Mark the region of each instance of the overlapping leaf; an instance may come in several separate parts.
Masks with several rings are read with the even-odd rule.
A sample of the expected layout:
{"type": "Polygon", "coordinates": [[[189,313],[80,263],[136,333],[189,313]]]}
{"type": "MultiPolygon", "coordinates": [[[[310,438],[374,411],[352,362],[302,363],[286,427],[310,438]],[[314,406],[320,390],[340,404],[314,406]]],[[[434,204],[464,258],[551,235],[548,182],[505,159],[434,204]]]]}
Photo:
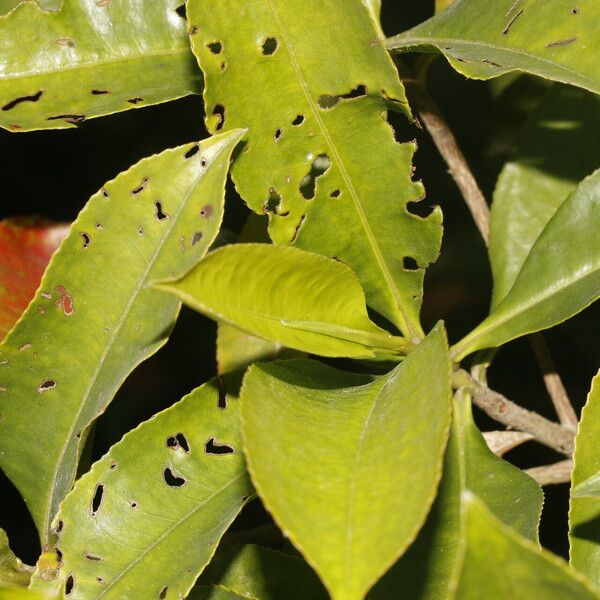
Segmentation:
{"type": "Polygon", "coordinates": [[[490,600],[525,600],[535,597],[550,600],[597,600],[600,596],[583,577],[570,570],[564,561],[533,544],[496,519],[479,499],[467,492],[463,501],[463,516],[465,532],[462,566],[453,597],[457,600],[479,600],[483,596],[490,600]]]}
{"type": "Polygon", "coordinates": [[[311,361],[293,361],[255,365],[247,372],[242,389],[242,427],[249,469],[258,492],[275,519],[319,574],[334,600],[359,600],[414,539],[427,514],[436,491],[450,418],[449,362],[443,328],[439,325],[392,373],[366,384],[360,378],[311,361]]]}
{"type": "Polygon", "coordinates": [[[501,345],[517,337],[553,326],[581,311],[600,296],[600,236],[596,235],[600,227],[600,169],[580,183],[574,191],[560,206],[533,245],[509,292],[484,321],[453,348],[453,355],[457,360],[476,350],[501,345]]]}
{"type": "Polygon", "coordinates": [[[578,570],[588,576],[593,583],[600,587],[600,499],[596,497],[581,497],[575,493],[580,486],[600,472],[600,373],[593,379],[586,405],[583,410],[575,442],[574,465],[572,473],[572,490],[569,515],[570,563],[578,570]]]}
{"type": "Polygon", "coordinates": [[[0,465],[25,498],[45,544],[48,540],[48,527],[58,505],[73,484],[80,447],[88,426],[110,401],[118,387],[133,368],[164,344],[181,307],[177,298],[170,298],[150,288],[152,280],[182,275],[200,259],[216,235],[222,219],[224,185],[231,151],[242,135],[238,130],[195,144],[172,149],[142,161],[112,181],[93,196],[72,227],[70,233],[51,262],[33,302],[0,348],[0,465]]]}
{"type": "Polygon", "coordinates": [[[0,126],[15,131],[72,127],[85,119],[161,102],[199,92],[201,88],[201,76],[190,52],[185,20],[175,10],[182,3],[178,0],[155,0],[148,2],[133,0],[64,0],[60,12],[46,12],[34,1],[23,2],[0,20],[0,126]]]}
{"type": "Polygon", "coordinates": [[[44,271],[52,255],[68,232],[68,225],[50,222],[45,220],[32,218],[33,219],[10,219],[0,222],[0,340],[2,340],[27,307],[38,287],[44,271]]]}
{"type": "Polygon", "coordinates": [[[97,598],[182,598],[189,592],[197,576],[211,558],[222,535],[253,493],[243,456],[239,423],[239,411],[235,380],[227,386],[231,392],[225,398],[214,380],[197,389],[174,406],[156,415],[128,434],[84,475],[64,501],[54,524],[59,534],[58,545],[62,558],[60,577],[68,587],[70,599],[91,600],[97,598]]]}
{"type": "Polygon", "coordinates": [[[221,547],[198,581],[198,588],[190,595],[189,600],[201,600],[214,597],[206,587],[210,585],[217,585],[244,598],[260,598],[260,600],[327,600],[328,596],[314,571],[300,558],[255,545],[232,545],[221,547]]]}
{"type": "Polygon", "coordinates": [[[600,66],[597,59],[600,49],[600,38],[597,34],[597,24],[600,17],[600,6],[596,2],[566,3],[561,0],[494,0],[493,4],[486,0],[456,0],[449,8],[414,28],[388,40],[388,48],[403,51],[417,49],[428,51],[435,48],[442,52],[457,71],[468,77],[479,79],[488,79],[512,71],[521,71],[584,88],[600,94],[600,66]]]}
{"type": "Polygon", "coordinates": [[[503,167],[495,190],[490,223],[490,258],[494,281],[493,307],[497,305],[506,295],[512,286],[533,244],[560,205],[581,180],[600,166],[600,145],[597,132],[600,128],[600,97],[580,89],[556,84],[540,101],[523,130],[514,158],[503,167]]]}
{"type": "Polygon", "coordinates": [[[406,340],[392,336],[375,325],[367,315],[364,294],[356,277],[346,265],[322,256],[291,247],[262,244],[235,244],[215,250],[179,281],[160,284],[158,288],[175,295],[193,308],[217,320],[228,322],[250,333],[298,350],[326,356],[373,357],[376,352],[400,353],[406,350],[406,340]]]}
{"type": "Polygon", "coordinates": [[[537,541],[537,529],[543,502],[542,490],[534,480],[509,463],[492,454],[472,419],[470,395],[462,389],[454,397],[452,430],[446,453],[442,480],[436,501],[419,536],[408,551],[372,591],[373,600],[385,600],[396,598],[415,600],[437,600],[451,597],[450,590],[452,579],[461,565],[461,547],[465,540],[465,532],[461,525],[463,494],[468,491],[478,496],[499,520],[529,539],[537,541]]]}
{"type": "Polygon", "coordinates": [[[362,0],[248,0],[241,11],[236,0],[227,0],[214,4],[193,0],[187,4],[192,44],[205,76],[205,98],[209,128],[249,127],[248,143],[236,161],[232,172],[237,189],[255,212],[271,214],[270,232],[273,239],[345,261],[357,274],[366,292],[368,304],[392,321],[410,340],[423,336],[419,321],[424,268],[438,256],[441,237],[441,214],[437,209],[427,219],[411,214],[411,203],[423,198],[423,186],[411,180],[414,144],[396,144],[391,128],[385,123],[385,112],[390,108],[408,112],[404,91],[392,63],[384,49],[378,26],[362,0]]]}

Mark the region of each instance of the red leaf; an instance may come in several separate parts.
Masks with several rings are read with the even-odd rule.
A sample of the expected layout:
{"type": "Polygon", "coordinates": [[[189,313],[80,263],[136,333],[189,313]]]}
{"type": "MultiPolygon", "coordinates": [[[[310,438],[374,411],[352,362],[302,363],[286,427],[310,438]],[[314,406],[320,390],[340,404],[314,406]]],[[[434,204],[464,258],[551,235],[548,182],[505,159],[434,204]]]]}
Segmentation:
{"type": "Polygon", "coordinates": [[[0,222],[0,339],[3,339],[27,307],[36,292],[45,269],[52,255],[68,232],[69,224],[58,223],[35,217],[7,219],[0,222]]]}

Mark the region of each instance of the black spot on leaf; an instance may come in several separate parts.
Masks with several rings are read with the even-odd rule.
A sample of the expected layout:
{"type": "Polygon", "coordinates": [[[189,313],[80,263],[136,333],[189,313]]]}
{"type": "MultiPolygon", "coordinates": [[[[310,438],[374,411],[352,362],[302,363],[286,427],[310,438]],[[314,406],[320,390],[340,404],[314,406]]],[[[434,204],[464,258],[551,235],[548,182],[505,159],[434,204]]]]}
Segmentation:
{"type": "Polygon", "coordinates": [[[278,43],[276,39],[277,38],[269,37],[268,36],[261,46],[263,55],[269,56],[273,55],[276,51],[278,47],[278,43]]]}
{"type": "Polygon", "coordinates": [[[51,121],[54,120],[63,120],[70,123],[75,124],[81,122],[85,120],[86,116],[81,114],[73,114],[68,113],[64,114],[61,114],[47,117],[47,120],[51,121]]]}
{"type": "Polygon", "coordinates": [[[142,102],[143,102],[144,99],[141,97],[134,97],[132,98],[127,100],[127,102],[131,104],[136,105],[142,102]]]}
{"type": "Polygon", "coordinates": [[[206,453],[219,455],[224,454],[229,454],[234,453],[234,448],[228,445],[224,444],[218,444],[212,436],[205,444],[205,449],[206,453]]]}
{"type": "Polygon", "coordinates": [[[217,41],[206,44],[208,48],[213,54],[218,55],[222,52],[223,46],[221,42],[217,41]]]}
{"type": "Polygon", "coordinates": [[[41,393],[45,392],[52,389],[57,386],[55,381],[51,379],[47,379],[42,382],[38,388],[38,392],[41,393]]]}
{"type": "Polygon", "coordinates": [[[132,194],[136,195],[140,193],[145,189],[147,185],[149,180],[148,177],[144,177],[141,181],[139,185],[132,190],[132,194]]]}
{"type": "Polygon", "coordinates": [[[43,94],[43,90],[39,90],[39,91],[31,95],[18,97],[9,102],[2,107],[2,111],[8,111],[12,109],[16,106],[24,102],[37,102],[43,94]]]}
{"type": "Polygon", "coordinates": [[[201,231],[198,231],[194,233],[191,239],[191,245],[193,246],[195,245],[202,239],[203,235],[201,231]]]}
{"type": "Polygon", "coordinates": [[[75,585],[75,581],[74,577],[72,574],[68,575],[65,581],[65,595],[70,595],[75,585]]]}
{"type": "Polygon", "coordinates": [[[189,149],[188,149],[184,155],[185,159],[189,159],[195,155],[199,152],[200,148],[199,144],[195,144],[189,149]]]}
{"type": "Polygon", "coordinates": [[[102,90],[94,89],[90,91],[92,95],[103,95],[108,94],[111,92],[107,90],[102,90]]]}
{"type": "Polygon", "coordinates": [[[414,258],[410,257],[404,257],[403,260],[403,268],[406,270],[411,271],[415,271],[419,269],[417,261],[414,258]]]}
{"type": "Polygon", "coordinates": [[[165,599],[167,595],[168,587],[166,586],[164,587],[163,587],[159,594],[159,598],[160,600],[164,600],[165,599]]]}
{"type": "Polygon", "coordinates": [[[190,448],[186,438],[183,433],[177,433],[176,435],[168,438],[166,443],[168,447],[174,450],[181,448],[184,452],[188,453],[190,452],[190,448]]]}
{"type": "Polygon", "coordinates": [[[186,8],[185,3],[176,7],[175,11],[182,19],[186,19],[186,8]]]}
{"type": "Polygon", "coordinates": [[[161,202],[156,202],[155,205],[156,212],[155,216],[158,221],[162,221],[169,218],[169,215],[167,214],[163,211],[161,202]]]}
{"type": "Polygon", "coordinates": [[[101,505],[104,493],[104,485],[99,482],[96,487],[92,500],[91,505],[91,516],[95,516],[99,509],[101,505]]]}
{"type": "Polygon", "coordinates": [[[304,115],[300,114],[292,121],[292,125],[295,126],[299,126],[303,124],[305,119],[304,115]]]}
{"type": "Polygon", "coordinates": [[[171,487],[179,487],[183,486],[186,482],[185,478],[182,477],[175,474],[171,468],[168,467],[164,469],[164,478],[166,483],[171,487]]]}
{"type": "Polygon", "coordinates": [[[87,248],[89,245],[91,241],[91,238],[89,234],[85,232],[81,232],[80,234],[83,240],[83,248],[87,248]]]}
{"type": "Polygon", "coordinates": [[[220,131],[223,127],[225,123],[225,106],[221,104],[216,104],[212,111],[212,115],[218,117],[218,120],[215,126],[215,131],[220,131]]]}
{"type": "Polygon", "coordinates": [[[347,94],[337,95],[321,95],[318,99],[318,103],[321,109],[327,110],[332,108],[339,103],[340,100],[350,100],[366,96],[367,92],[367,87],[363,84],[359,84],[349,92],[347,94]]]}

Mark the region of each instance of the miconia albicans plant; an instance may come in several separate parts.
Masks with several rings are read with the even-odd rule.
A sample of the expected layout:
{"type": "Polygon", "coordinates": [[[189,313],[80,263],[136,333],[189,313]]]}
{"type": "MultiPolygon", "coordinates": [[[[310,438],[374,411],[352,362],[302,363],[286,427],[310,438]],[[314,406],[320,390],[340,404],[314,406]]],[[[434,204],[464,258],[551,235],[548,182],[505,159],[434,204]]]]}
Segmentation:
{"type": "Polygon", "coordinates": [[[591,305],[600,297],[600,7],[596,0],[440,0],[415,4],[373,0],[61,0],[0,0],[0,140],[5,154],[0,238],[0,489],[7,500],[0,523],[0,599],[106,599],[277,600],[600,599],[600,388],[599,315],[591,305]],[[151,396],[156,383],[173,394],[162,403],[128,406],[127,383],[136,378],[141,395],[151,396]],[[165,351],[176,345],[194,378],[181,380],[182,366],[164,363],[165,351]],[[63,151],[79,155],[85,174],[59,156],[63,151]],[[62,194],[74,196],[74,208],[61,211],[62,194]]]}

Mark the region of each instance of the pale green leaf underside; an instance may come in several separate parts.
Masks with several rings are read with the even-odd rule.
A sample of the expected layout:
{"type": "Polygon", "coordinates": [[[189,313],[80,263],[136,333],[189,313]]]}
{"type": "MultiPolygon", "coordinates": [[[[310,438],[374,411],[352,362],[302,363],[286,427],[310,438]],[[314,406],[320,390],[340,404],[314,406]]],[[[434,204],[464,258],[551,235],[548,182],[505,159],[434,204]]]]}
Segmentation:
{"type": "MultiPolygon", "coordinates": [[[[300,558],[286,554],[264,547],[253,545],[223,545],[198,580],[199,586],[214,584],[233,592],[244,598],[257,598],[261,600],[327,600],[328,596],[325,590],[314,571],[300,558]]],[[[199,600],[204,597],[201,592],[197,594],[193,591],[188,600],[199,600]]]]}
{"type": "Polygon", "coordinates": [[[449,597],[452,578],[461,563],[460,548],[464,540],[464,533],[461,529],[461,493],[470,491],[481,499],[497,518],[530,540],[537,540],[537,532],[543,501],[543,492],[536,482],[517,468],[492,453],[473,421],[470,396],[463,390],[455,395],[453,403],[453,420],[450,438],[446,452],[442,480],[436,501],[420,534],[408,551],[373,590],[373,600],[387,600],[393,598],[412,600],[437,600],[449,597]]]}
{"type": "Polygon", "coordinates": [[[191,27],[199,26],[196,34],[191,36],[192,46],[205,75],[206,84],[204,92],[209,128],[249,126],[248,142],[231,171],[239,193],[254,211],[271,215],[270,234],[276,243],[289,243],[346,262],[356,272],[366,292],[368,304],[398,326],[410,340],[422,337],[419,315],[425,266],[437,259],[441,240],[441,212],[437,210],[424,220],[409,212],[408,205],[424,196],[422,185],[411,180],[414,144],[396,144],[392,129],[385,123],[385,113],[390,107],[408,113],[404,90],[393,65],[383,47],[378,26],[362,0],[248,0],[240,12],[237,0],[210,3],[194,0],[188,4],[188,18],[191,27]],[[312,184],[300,189],[312,172],[312,184]],[[319,161],[326,171],[313,171],[319,161]]]}
{"type": "Polygon", "coordinates": [[[583,310],[600,296],[600,236],[596,235],[600,228],[600,169],[581,182],[574,191],[559,207],[533,245],[510,291],[483,322],[453,348],[453,355],[457,361],[475,350],[499,346],[517,337],[554,326],[583,310]]]}
{"type": "Polygon", "coordinates": [[[514,158],[504,166],[497,183],[492,206],[490,226],[490,259],[494,282],[493,306],[497,305],[506,295],[512,286],[533,244],[559,206],[582,179],[594,171],[600,164],[600,148],[597,132],[600,128],[600,97],[583,90],[556,83],[542,99],[531,115],[521,134],[514,158]]]}
{"type": "Polygon", "coordinates": [[[202,78],[190,52],[185,20],[174,10],[181,4],[180,0],[154,0],[147,2],[140,0],[64,0],[60,12],[45,12],[33,0],[21,4],[0,20],[0,126],[14,131],[71,127],[85,119],[167,101],[201,91],[202,78]]]}
{"type": "Polygon", "coordinates": [[[210,560],[222,535],[254,492],[246,471],[239,428],[239,409],[235,381],[226,387],[231,391],[224,400],[215,379],[198,388],[174,406],[156,415],[128,434],[84,475],[64,501],[54,524],[60,531],[57,544],[62,553],[61,580],[72,574],[74,585],[68,599],[92,600],[98,598],[159,598],[168,600],[185,597],[198,575],[210,560]]]}
{"type": "Polygon", "coordinates": [[[570,503],[569,518],[570,561],[573,567],[587,576],[596,585],[600,587],[600,507],[598,475],[600,468],[600,371],[592,382],[591,389],[584,407],[575,442],[574,463],[572,474],[572,491],[570,503]],[[575,493],[587,484],[591,485],[590,478],[596,478],[593,487],[595,497],[579,497],[584,495],[575,493]]]}
{"type": "Polygon", "coordinates": [[[529,600],[534,597],[546,600],[598,600],[599,595],[583,577],[570,570],[565,562],[522,537],[494,517],[481,501],[469,493],[463,500],[463,524],[465,531],[464,557],[460,574],[456,582],[455,600],[479,600],[484,597],[488,600],[529,600]]]}
{"type": "Polygon", "coordinates": [[[130,371],[164,344],[179,312],[180,302],[150,288],[153,280],[180,276],[196,264],[217,234],[222,219],[224,187],[231,152],[242,134],[238,130],[196,144],[179,147],[143,160],[104,186],[87,204],[49,266],[29,308],[0,348],[0,465],[24,497],[45,544],[48,540],[48,525],[73,482],[81,443],[87,427],[102,412],[130,371]]]}
{"type": "Polygon", "coordinates": [[[489,79],[511,71],[521,71],[584,88],[600,94],[600,64],[597,59],[600,52],[600,37],[597,32],[600,18],[600,5],[596,2],[573,3],[560,0],[493,0],[457,0],[450,7],[409,31],[388,39],[386,47],[401,51],[439,49],[457,71],[470,78],[489,79]]]}
{"type": "Polygon", "coordinates": [[[352,387],[348,374],[312,361],[290,361],[253,366],[247,373],[242,390],[242,428],[250,473],[259,494],[277,522],[319,574],[334,600],[359,600],[409,545],[426,517],[441,474],[441,462],[450,420],[449,364],[443,327],[438,326],[393,372],[372,382],[352,387]]]}
{"type": "MultiPolygon", "coordinates": [[[[31,572],[26,569],[21,561],[15,556],[10,547],[8,538],[4,530],[0,529],[0,587],[23,586],[27,586],[31,576],[31,572]]],[[[2,593],[0,590],[0,598],[2,593]]]]}
{"type": "Polygon", "coordinates": [[[326,356],[373,357],[376,350],[399,353],[406,348],[405,340],[390,335],[371,322],[367,314],[364,294],[356,277],[346,265],[322,256],[291,247],[262,244],[234,244],[213,251],[184,277],[178,281],[159,284],[159,288],[175,295],[191,307],[217,320],[230,323],[250,333],[298,350],[326,356]]]}

